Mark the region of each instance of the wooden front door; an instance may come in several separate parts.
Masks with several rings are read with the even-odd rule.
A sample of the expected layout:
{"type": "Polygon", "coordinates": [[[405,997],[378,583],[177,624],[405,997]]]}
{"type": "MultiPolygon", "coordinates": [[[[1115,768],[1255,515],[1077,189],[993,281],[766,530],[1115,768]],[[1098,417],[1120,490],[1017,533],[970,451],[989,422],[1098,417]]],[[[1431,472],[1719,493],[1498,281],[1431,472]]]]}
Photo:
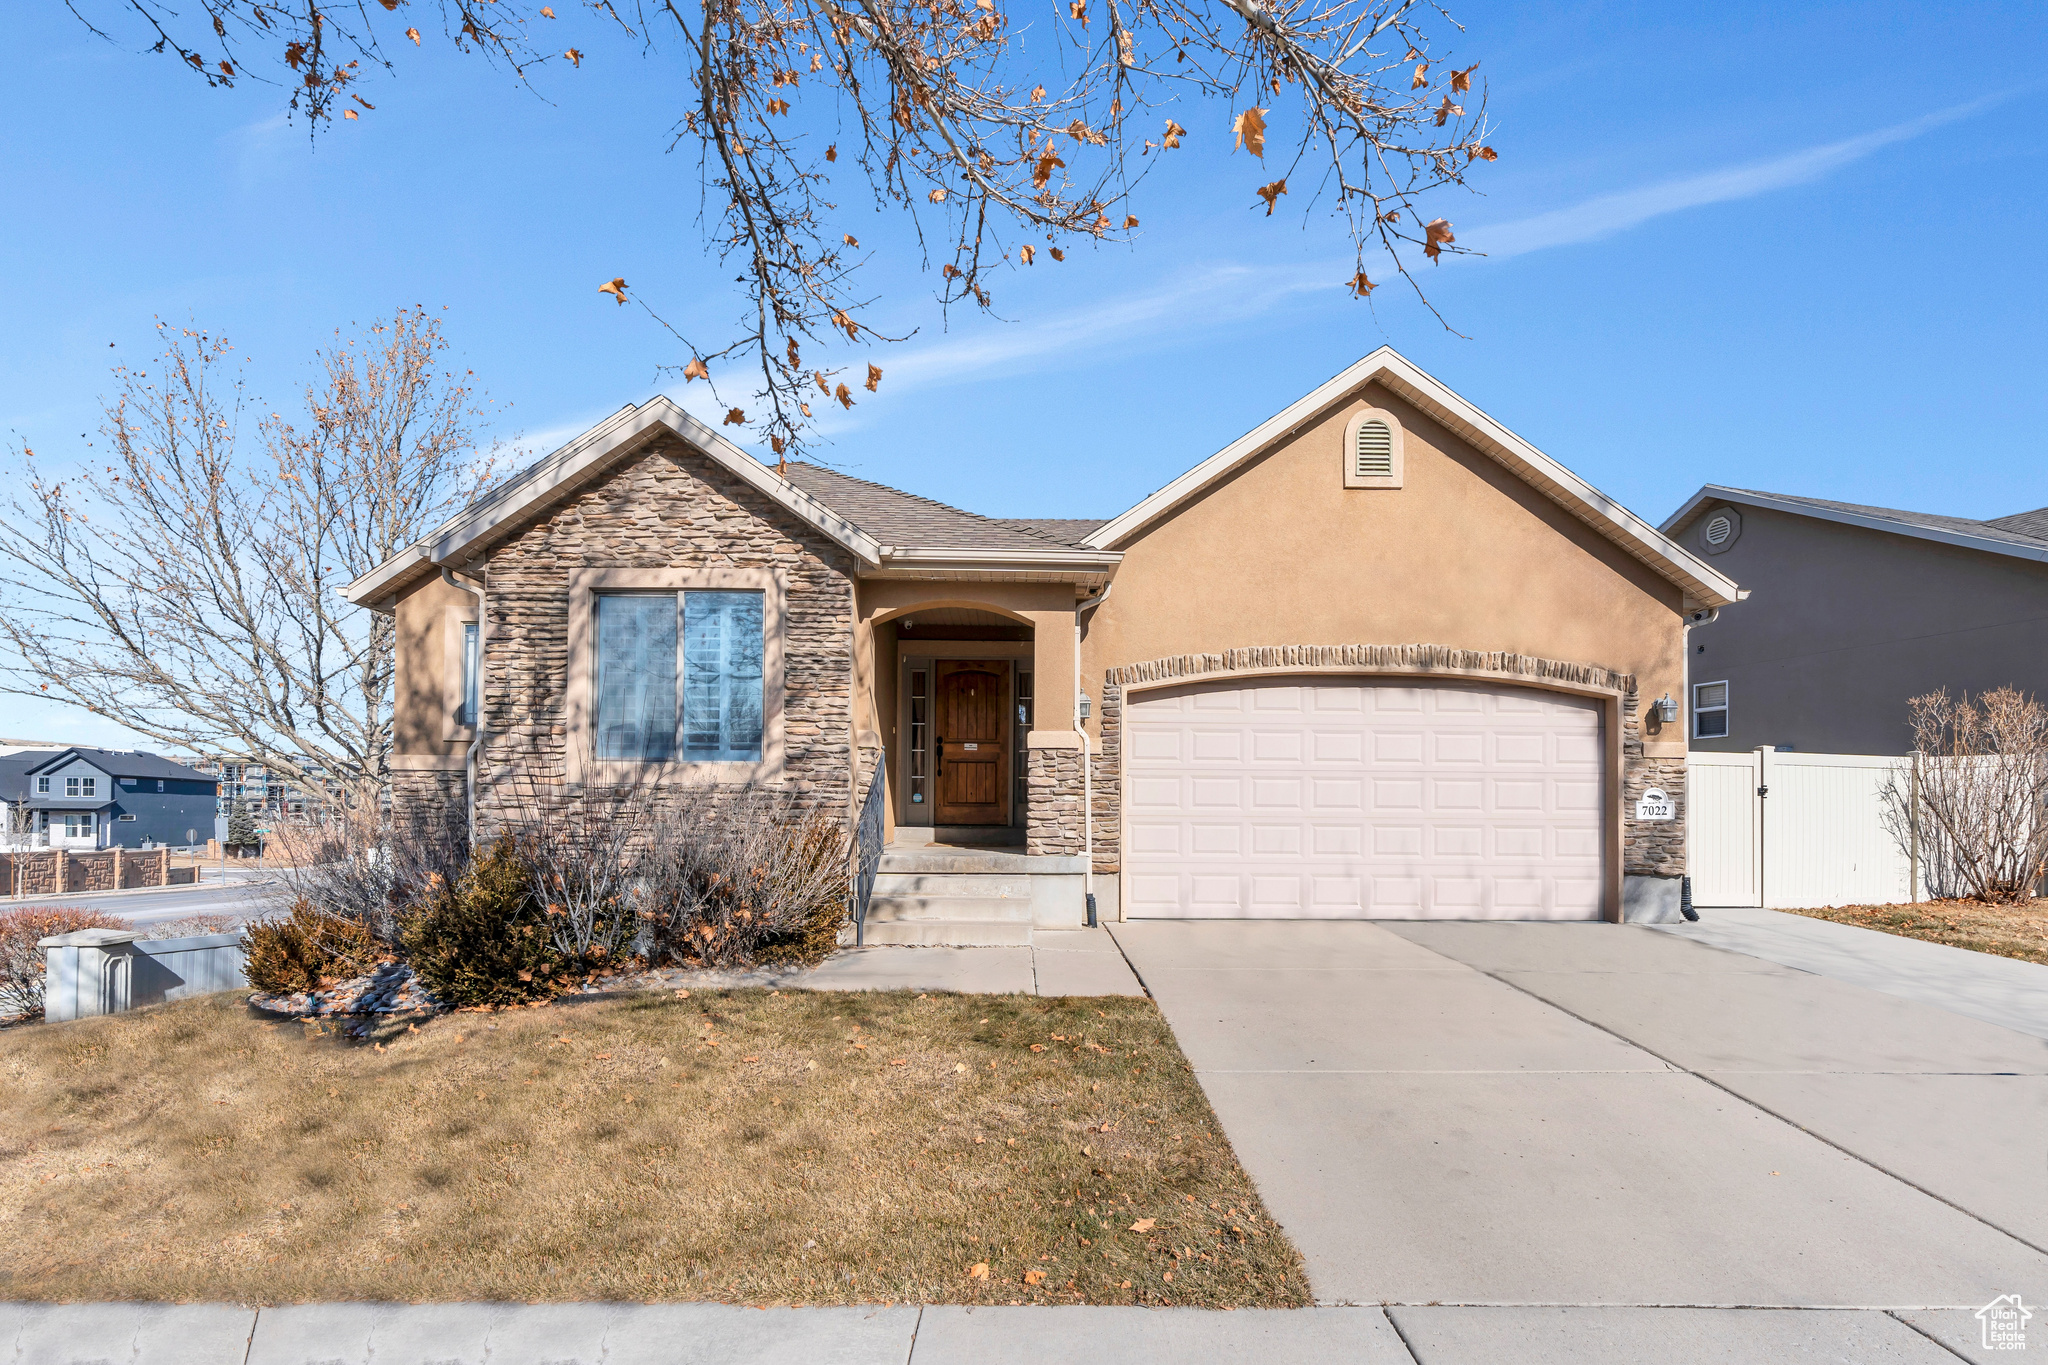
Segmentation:
{"type": "Polygon", "coordinates": [[[937,664],[935,727],[937,779],[935,823],[943,825],[1005,825],[1009,823],[1009,761],[1006,719],[1009,666],[1007,662],[943,662],[937,664]]]}

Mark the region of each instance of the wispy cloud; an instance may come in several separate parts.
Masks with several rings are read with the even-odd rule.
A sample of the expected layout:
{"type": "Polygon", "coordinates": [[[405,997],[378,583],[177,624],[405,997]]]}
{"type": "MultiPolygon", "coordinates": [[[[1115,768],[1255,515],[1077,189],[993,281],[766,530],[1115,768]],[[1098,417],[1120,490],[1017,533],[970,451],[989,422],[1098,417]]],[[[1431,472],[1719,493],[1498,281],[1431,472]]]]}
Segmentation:
{"type": "Polygon", "coordinates": [[[1973,115],[2006,98],[2009,93],[1993,95],[1857,136],[1775,157],[1628,190],[1597,196],[1572,206],[1460,234],[1461,243],[1495,260],[1549,248],[1596,240],[1668,214],[1695,207],[1750,198],[1817,179],[1886,148],[1973,115]]]}
{"type": "Polygon", "coordinates": [[[1341,288],[1345,273],[1335,267],[1304,264],[1274,267],[1214,264],[1192,269],[1152,289],[1059,313],[1029,324],[980,326],[970,335],[896,353],[889,370],[892,392],[955,382],[992,371],[1039,368],[1047,362],[1079,359],[1107,347],[1125,348],[1171,334],[1184,335],[1269,312],[1302,295],[1341,288]]]}

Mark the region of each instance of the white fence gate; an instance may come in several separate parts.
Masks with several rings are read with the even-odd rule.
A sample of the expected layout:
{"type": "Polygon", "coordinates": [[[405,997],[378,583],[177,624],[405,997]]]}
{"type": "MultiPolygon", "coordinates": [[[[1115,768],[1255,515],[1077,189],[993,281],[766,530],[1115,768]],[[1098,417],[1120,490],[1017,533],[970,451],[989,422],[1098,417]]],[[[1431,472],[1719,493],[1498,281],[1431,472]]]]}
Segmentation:
{"type": "Polygon", "coordinates": [[[1694,753],[1688,756],[1687,809],[1688,868],[1695,906],[1801,907],[1904,902],[1918,897],[1910,861],[1884,826],[1881,792],[1888,775],[1910,765],[1909,758],[1784,752],[1766,747],[1747,753],[1694,753]]]}

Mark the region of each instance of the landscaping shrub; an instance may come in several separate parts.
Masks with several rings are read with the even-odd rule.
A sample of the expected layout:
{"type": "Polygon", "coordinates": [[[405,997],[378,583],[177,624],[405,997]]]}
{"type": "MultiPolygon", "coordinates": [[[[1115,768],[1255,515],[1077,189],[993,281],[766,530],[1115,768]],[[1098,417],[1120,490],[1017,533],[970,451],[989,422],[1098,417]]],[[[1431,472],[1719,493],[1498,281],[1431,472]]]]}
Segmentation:
{"type": "Polygon", "coordinates": [[[96,910],[64,907],[24,907],[0,912],[0,1021],[41,1019],[44,1009],[44,953],[36,944],[44,938],[88,928],[130,929],[128,922],[96,910]]]}
{"type": "Polygon", "coordinates": [[[368,974],[385,955],[380,944],[357,922],[325,913],[300,897],[285,916],[253,922],[244,930],[245,974],[252,987],[271,994],[290,994],[317,989],[323,984],[368,974]]]}
{"type": "Polygon", "coordinates": [[[686,799],[663,812],[642,863],[637,895],[641,913],[654,928],[656,952],[691,965],[730,969],[760,963],[814,963],[832,952],[846,914],[849,879],[849,841],[842,816],[800,806],[793,795],[750,788],[686,799]]]}
{"type": "Polygon", "coordinates": [[[415,973],[438,998],[452,1005],[516,1004],[553,995],[572,963],[556,948],[547,918],[535,897],[532,871],[513,836],[500,837],[474,859],[458,880],[443,884],[408,915],[401,928],[401,945],[415,973]]]}
{"type": "Polygon", "coordinates": [[[394,950],[399,944],[399,924],[417,904],[460,877],[469,857],[466,832],[444,821],[380,819],[342,812],[328,819],[289,827],[285,850],[289,864],[278,871],[293,893],[329,915],[357,922],[379,941],[394,950]]]}

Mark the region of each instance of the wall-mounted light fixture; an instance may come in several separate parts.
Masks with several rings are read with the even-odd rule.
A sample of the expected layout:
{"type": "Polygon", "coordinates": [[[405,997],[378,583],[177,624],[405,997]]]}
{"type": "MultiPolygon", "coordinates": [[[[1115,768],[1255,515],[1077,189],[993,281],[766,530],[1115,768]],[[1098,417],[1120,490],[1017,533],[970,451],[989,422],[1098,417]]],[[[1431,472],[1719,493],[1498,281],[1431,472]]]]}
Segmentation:
{"type": "Polygon", "coordinates": [[[1090,719],[1092,714],[1092,701],[1087,693],[1083,692],[1078,696],[1077,711],[1079,719],[1084,722],[1090,719]]]}
{"type": "Polygon", "coordinates": [[[915,623],[913,618],[903,618],[901,622],[901,629],[905,630],[909,630],[913,628],[915,623]]]}
{"type": "Polygon", "coordinates": [[[1667,693],[1653,704],[1657,715],[1662,723],[1668,724],[1676,721],[1678,712],[1677,702],[1667,693]]]}

